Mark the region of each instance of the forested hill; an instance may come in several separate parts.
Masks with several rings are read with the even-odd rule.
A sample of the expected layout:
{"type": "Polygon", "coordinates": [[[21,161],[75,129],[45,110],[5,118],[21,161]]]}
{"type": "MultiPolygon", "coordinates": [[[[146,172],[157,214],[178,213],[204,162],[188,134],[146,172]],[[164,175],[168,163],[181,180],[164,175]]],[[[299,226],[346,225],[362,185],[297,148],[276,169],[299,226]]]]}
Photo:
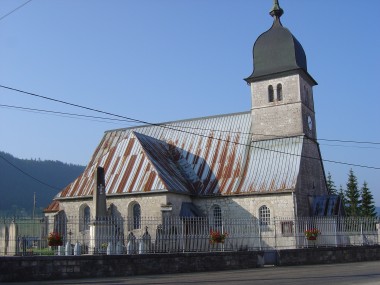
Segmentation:
{"type": "Polygon", "coordinates": [[[0,215],[23,215],[32,213],[34,191],[36,194],[36,208],[39,212],[50,204],[51,200],[59,191],[70,183],[82,173],[84,166],[63,163],[59,161],[18,159],[7,153],[0,151],[0,215]],[[47,185],[41,183],[35,180],[39,180],[47,185]]]}

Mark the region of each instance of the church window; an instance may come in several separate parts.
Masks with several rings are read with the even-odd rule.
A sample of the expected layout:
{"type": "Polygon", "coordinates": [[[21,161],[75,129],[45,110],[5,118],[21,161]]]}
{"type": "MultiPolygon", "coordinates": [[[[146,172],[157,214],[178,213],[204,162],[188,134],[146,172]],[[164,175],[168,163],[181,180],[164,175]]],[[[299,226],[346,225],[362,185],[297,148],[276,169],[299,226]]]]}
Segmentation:
{"type": "Polygon", "coordinates": [[[90,207],[88,206],[86,206],[84,210],[83,216],[84,230],[88,230],[89,229],[90,221],[90,207]]]}
{"type": "Polygon", "coordinates": [[[91,216],[90,218],[90,207],[86,204],[85,204],[80,207],[80,214],[79,212],[80,218],[80,229],[78,230],[82,231],[89,230],[91,216]]]}
{"type": "Polygon", "coordinates": [[[65,237],[67,232],[67,218],[66,213],[62,210],[61,209],[54,217],[54,232],[56,232],[60,234],[61,236],[65,237]]]}
{"type": "Polygon", "coordinates": [[[281,231],[283,236],[292,236],[293,234],[293,221],[282,221],[281,224],[281,231]]]}
{"type": "Polygon", "coordinates": [[[222,226],[222,214],[221,209],[219,205],[215,205],[213,208],[213,222],[214,226],[216,229],[220,229],[222,226]]]}
{"type": "Polygon", "coordinates": [[[282,86],[283,85],[279,83],[278,85],[277,83],[277,99],[278,101],[282,101],[283,97],[282,86]]]}
{"type": "Polygon", "coordinates": [[[269,102],[273,102],[274,100],[274,92],[273,87],[274,86],[270,85],[268,87],[268,100],[269,102]]]}
{"type": "Polygon", "coordinates": [[[260,225],[266,227],[270,224],[270,209],[265,205],[264,205],[259,208],[259,215],[260,225]]]}
{"type": "Polygon", "coordinates": [[[133,223],[133,229],[140,229],[141,227],[141,208],[139,204],[137,203],[135,204],[134,204],[132,209],[133,223]]]}

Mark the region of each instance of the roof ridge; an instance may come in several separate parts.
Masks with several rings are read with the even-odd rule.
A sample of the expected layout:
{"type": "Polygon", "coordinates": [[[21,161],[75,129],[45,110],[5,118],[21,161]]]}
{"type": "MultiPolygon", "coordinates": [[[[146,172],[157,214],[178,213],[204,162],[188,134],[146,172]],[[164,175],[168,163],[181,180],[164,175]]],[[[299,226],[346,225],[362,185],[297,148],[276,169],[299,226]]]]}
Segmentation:
{"type": "Polygon", "coordinates": [[[177,123],[194,121],[198,120],[209,119],[224,117],[238,116],[239,115],[250,114],[250,111],[241,111],[243,112],[229,113],[225,114],[213,115],[208,116],[191,118],[178,120],[162,122],[158,123],[154,123],[143,125],[139,125],[131,127],[122,128],[116,129],[106,130],[105,133],[113,132],[117,131],[130,130],[141,128],[162,126],[177,123]]]}

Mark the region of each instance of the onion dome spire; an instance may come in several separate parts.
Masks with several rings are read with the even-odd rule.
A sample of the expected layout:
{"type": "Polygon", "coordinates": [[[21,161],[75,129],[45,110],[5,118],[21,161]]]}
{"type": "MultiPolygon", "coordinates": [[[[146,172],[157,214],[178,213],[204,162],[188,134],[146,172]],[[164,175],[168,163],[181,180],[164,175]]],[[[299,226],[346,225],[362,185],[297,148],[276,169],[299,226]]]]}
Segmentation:
{"type": "Polygon", "coordinates": [[[249,84],[256,81],[266,80],[272,78],[276,78],[297,73],[302,73],[313,85],[317,84],[313,78],[307,73],[307,64],[305,51],[302,46],[289,30],[282,25],[280,18],[284,12],[279,4],[279,0],[274,0],[272,10],[268,13],[274,18],[273,23],[270,29],[259,36],[255,42],[253,49],[253,72],[245,81],[249,84]]]}
{"type": "Polygon", "coordinates": [[[273,17],[274,17],[275,20],[279,19],[283,14],[284,12],[282,8],[280,7],[279,2],[278,0],[274,0],[274,4],[272,8],[272,9],[269,14],[273,17]]]}

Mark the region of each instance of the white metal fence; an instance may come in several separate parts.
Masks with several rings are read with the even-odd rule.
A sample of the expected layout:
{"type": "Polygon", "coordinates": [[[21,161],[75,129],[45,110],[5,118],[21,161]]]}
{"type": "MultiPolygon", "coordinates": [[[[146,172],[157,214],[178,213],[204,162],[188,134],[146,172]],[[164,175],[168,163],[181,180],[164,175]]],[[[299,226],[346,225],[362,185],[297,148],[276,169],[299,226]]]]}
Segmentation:
{"type": "Polygon", "coordinates": [[[339,246],[370,245],[379,244],[379,220],[373,218],[309,217],[294,219],[276,218],[263,221],[255,219],[226,219],[215,221],[204,218],[182,218],[178,217],[156,218],[143,218],[136,220],[125,218],[109,218],[85,220],[75,217],[57,216],[53,218],[46,217],[35,219],[20,218],[16,219],[0,218],[0,255],[47,255],[58,254],[62,255],[81,254],[137,254],[187,252],[262,250],[293,248],[300,248],[314,246],[324,247],[339,246]],[[51,232],[58,233],[62,238],[63,246],[59,247],[48,246],[48,237],[51,232]],[[320,234],[315,241],[305,239],[305,230],[313,228],[318,229],[320,234]],[[228,234],[222,242],[216,239],[212,240],[211,231],[228,234]]]}

